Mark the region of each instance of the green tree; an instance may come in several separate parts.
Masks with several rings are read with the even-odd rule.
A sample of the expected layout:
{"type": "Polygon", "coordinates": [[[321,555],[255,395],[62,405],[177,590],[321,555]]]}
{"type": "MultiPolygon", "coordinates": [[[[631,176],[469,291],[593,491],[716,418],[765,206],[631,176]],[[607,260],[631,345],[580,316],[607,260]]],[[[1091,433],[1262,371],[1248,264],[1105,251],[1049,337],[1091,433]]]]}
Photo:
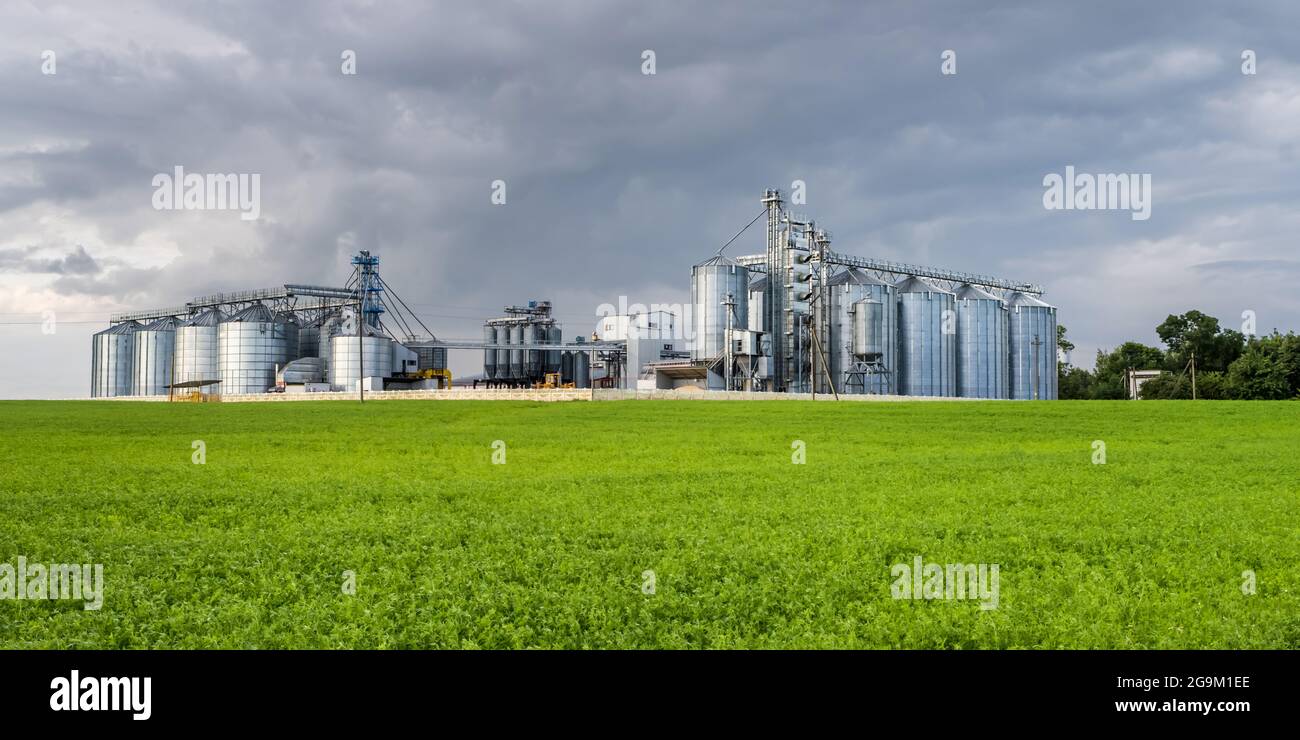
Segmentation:
{"type": "Polygon", "coordinates": [[[1158,369],[1165,365],[1165,355],[1160,349],[1133,342],[1125,342],[1111,352],[1098,351],[1092,397],[1100,399],[1121,399],[1129,397],[1127,389],[1127,370],[1132,369],[1158,369]]]}
{"type": "Polygon", "coordinates": [[[1241,355],[1229,368],[1228,381],[1232,397],[1249,400],[1270,400],[1294,398],[1300,393],[1300,338],[1292,333],[1283,335],[1276,333],[1260,338],[1252,338],[1241,355]]]}
{"type": "Polygon", "coordinates": [[[1157,334],[1168,349],[1165,368],[1173,372],[1182,372],[1194,352],[1197,370],[1225,372],[1235,359],[1241,355],[1245,344],[1245,336],[1234,330],[1222,330],[1217,318],[1196,310],[1191,310],[1181,315],[1170,315],[1156,329],[1157,334]]]}

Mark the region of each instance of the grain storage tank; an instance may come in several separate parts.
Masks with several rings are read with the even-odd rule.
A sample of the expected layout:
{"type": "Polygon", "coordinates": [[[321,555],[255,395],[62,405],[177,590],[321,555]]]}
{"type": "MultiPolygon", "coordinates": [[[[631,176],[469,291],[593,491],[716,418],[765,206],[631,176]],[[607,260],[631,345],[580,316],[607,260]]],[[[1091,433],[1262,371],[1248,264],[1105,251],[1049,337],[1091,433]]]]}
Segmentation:
{"type": "Polygon", "coordinates": [[[299,328],[297,351],[296,358],[320,358],[319,350],[320,344],[321,322],[318,320],[302,324],[299,328]]]}
{"type": "Polygon", "coordinates": [[[287,363],[287,326],[263,304],[254,304],[226,318],[218,327],[219,348],[218,369],[221,381],[220,392],[224,395],[247,393],[262,393],[275,385],[277,369],[287,363]]]}
{"type": "Polygon", "coordinates": [[[393,341],[368,325],[360,338],[354,334],[336,334],[331,341],[331,358],[328,368],[330,388],[337,391],[355,391],[359,377],[388,377],[392,375],[393,341]]]}
{"type": "MultiPolygon", "coordinates": [[[[561,350],[548,350],[545,354],[545,372],[550,373],[556,373],[561,372],[561,350]]],[[[557,326],[546,327],[546,342],[557,345],[562,343],[562,330],[557,326]]]]}
{"type": "Polygon", "coordinates": [[[894,379],[897,375],[896,358],[897,311],[894,287],[855,268],[849,268],[828,280],[831,301],[830,340],[829,361],[837,389],[842,393],[896,394],[894,379]],[[885,370],[885,374],[869,374],[862,378],[853,378],[851,383],[846,382],[846,372],[853,367],[855,360],[852,349],[854,306],[863,299],[880,303],[880,340],[884,343],[879,361],[885,370]]]}
{"type": "Polygon", "coordinates": [[[1000,299],[970,284],[965,284],[956,293],[957,327],[957,379],[959,396],[974,398],[1004,399],[1009,397],[1008,346],[1009,320],[1007,308],[1000,299]]]}
{"type": "MultiPolygon", "coordinates": [[[[484,374],[487,379],[494,379],[497,377],[497,349],[484,349],[484,374]]],[[[483,333],[483,340],[485,345],[491,345],[496,343],[496,328],[489,324],[484,326],[483,333]]]]}
{"type": "Polygon", "coordinates": [[[878,361],[883,355],[886,344],[883,328],[884,304],[874,300],[864,299],[854,304],[852,308],[852,339],[850,349],[853,357],[866,362],[878,361]]]}
{"type": "Polygon", "coordinates": [[[1006,297],[1009,314],[1010,398],[1022,400],[1037,399],[1050,400],[1058,397],[1056,308],[1028,294],[1017,292],[1006,297]]]}
{"type": "Polygon", "coordinates": [[[282,366],[299,357],[301,328],[299,320],[293,313],[287,312],[276,313],[276,319],[284,325],[285,337],[285,354],[280,364],[282,366]]]}
{"type": "Polygon", "coordinates": [[[524,340],[524,326],[518,322],[508,327],[509,344],[513,347],[509,352],[509,361],[510,371],[508,377],[515,380],[525,379],[525,361],[524,350],[514,347],[522,347],[524,340]]]}
{"type": "Polygon", "coordinates": [[[339,311],[335,311],[322,318],[320,324],[319,343],[317,354],[323,361],[323,369],[327,377],[332,346],[331,341],[333,337],[343,332],[348,324],[347,318],[339,311]]]}
{"type": "Polygon", "coordinates": [[[132,394],[134,350],[134,338],[141,325],[135,322],[122,322],[97,333],[92,336],[92,372],[91,397],[106,397],[127,396],[132,394]]]}
{"type": "Polygon", "coordinates": [[[580,388],[589,388],[591,385],[590,368],[590,355],[586,352],[576,352],[574,355],[574,379],[575,387],[580,388]]]}
{"type": "MultiPolygon", "coordinates": [[[[215,381],[220,380],[218,326],[226,318],[218,309],[210,309],[177,324],[175,337],[174,362],[174,383],[181,383],[215,381]]],[[[215,392],[220,393],[222,388],[215,386],[215,392]]]]}
{"type": "Polygon", "coordinates": [[[177,321],[169,316],[154,322],[135,332],[132,371],[132,395],[146,396],[167,395],[172,381],[177,321]]]}
{"type": "Polygon", "coordinates": [[[567,383],[574,382],[575,378],[575,356],[577,353],[566,351],[562,352],[561,365],[561,375],[562,383],[567,383]]]}
{"type": "Polygon", "coordinates": [[[956,318],[954,294],[931,284],[913,275],[895,285],[898,307],[898,388],[901,395],[950,397],[956,395],[956,318]]]}
{"type": "MultiPolygon", "coordinates": [[[[511,379],[510,350],[500,348],[497,350],[496,361],[497,372],[496,379],[505,380],[511,379]]],[[[508,345],[510,342],[510,330],[508,325],[496,324],[496,340],[498,345],[508,345]]]]}
{"type": "Polygon", "coordinates": [[[750,274],[747,268],[726,257],[719,255],[692,267],[692,289],[693,331],[691,356],[693,360],[711,360],[721,357],[725,351],[726,330],[729,325],[734,329],[745,329],[750,325],[748,319],[750,274]],[[724,303],[728,298],[733,304],[730,317],[724,303]]]}
{"type": "MultiPolygon", "coordinates": [[[[540,379],[544,353],[540,350],[528,350],[525,355],[525,376],[529,379],[540,379]]],[[[523,333],[526,344],[531,345],[539,344],[545,340],[546,332],[545,327],[539,324],[526,324],[523,333]]]]}

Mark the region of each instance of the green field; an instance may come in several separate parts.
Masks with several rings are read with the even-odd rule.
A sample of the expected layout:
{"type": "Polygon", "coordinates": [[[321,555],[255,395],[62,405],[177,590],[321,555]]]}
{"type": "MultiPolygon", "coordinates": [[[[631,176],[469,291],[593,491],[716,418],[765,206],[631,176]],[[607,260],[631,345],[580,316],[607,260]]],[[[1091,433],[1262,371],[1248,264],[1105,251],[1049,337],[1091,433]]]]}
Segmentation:
{"type": "Polygon", "coordinates": [[[87,612],[78,601],[0,600],[0,648],[743,648],[1300,648],[1300,404],[1259,402],[864,403],[647,401],[581,403],[391,401],[197,405],[75,402],[0,402],[0,562],[103,563],[106,582],[102,609],[87,612]],[[921,555],[926,562],[999,564],[1000,594],[996,610],[969,600],[903,600],[891,598],[891,566],[921,555]],[[792,441],[805,442],[807,464],[792,464],[792,441]],[[1106,444],[1106,465],[1093,464],[1093,440],[1106,444]],[[206,444],[206,464],[192,463],[194,439],[206,444]],[[492,464],[495,440],[505,442],[506,464],[492,464]],[[1242,593],[1246,570],[1255,572],[1256,593],[1242,593]],[[355,572],[355,594],[343,593],[344,571],[355,572]],[[654,594],[643,593],[645,571],[654,571],[654,594]]]}

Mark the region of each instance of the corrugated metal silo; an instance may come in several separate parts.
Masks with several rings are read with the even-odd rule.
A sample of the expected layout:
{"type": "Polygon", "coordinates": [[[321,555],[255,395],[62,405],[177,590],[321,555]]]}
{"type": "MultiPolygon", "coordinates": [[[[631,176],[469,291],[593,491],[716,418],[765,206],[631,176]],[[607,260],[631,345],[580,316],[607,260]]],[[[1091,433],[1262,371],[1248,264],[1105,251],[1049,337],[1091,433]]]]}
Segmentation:
{"type": "MultiPolygon", "coordinates": [[[[550,373],[561,372],[561,350],[549,350],[545,353],[546,357],[546,363],[545,372],[550,373]]],[[[546,338],[548,343],[553,344],[558,344],[562,343],[562,330],[557,326],[551,326],[546,329],[546,338]]]]}
{"type": "Polygon", "coordinates": [[[575,357],[576,353],[567,351],[562,353],[561,364],[561,378],[563,383],[575,382],[575,357]]]}
{"type": "Polygon", "coordinates": [[[244,393],[261,393],[275,385],[277,368],[285,364],[288,353],[286,324],[280,320],[264,305],[254,304],[221,321],[218,327],[219,347],[218,368],[221,381],[220,392],[224,395],[244,393]]]}
{"type": "Polygon", "coordinates": [[[393,341],[387,337],[380,335],[367,326],[362,337],[345,334],[335,335],[331,340],[331,359],[328,370],[329,383],[334,391],[354,391],[359,377],[388,377],[392,375],[393,341]]]}
{"type": "Polygon", "coordinates": [[[157,395],[167,395],[169,391],[168,386],[172,383],[177,321],[173,318],[167,317],[158,320],[135,332],[132,369],[132,395],[148,396],[157,395]]]}
{"type": "Polygon", "coordinates": [[[1007,308],[1000,299],[972,285],[965,284],[956,293],[957,327],[957,371],[958,395],[963,397],[997,399],[1009,398],[1009,361],[1009,318],[1007,308]]]}
{"type": "MultiPolygon", "coordinates": [[[[487,379],[494,379],[497,377],[497,350],[493,349],[484,349],[484,374],[487,379]]],[[[495,327],[489,324],[483,326],[483,335],[484,343],[488,345],[495,344],[497,340],[497,332],[495,327]]]]}
{"type": "Polygon", "coordinates": [[[1041,399],[1052,400],[1058,398],[1057,343],[1056,308],[1030,295],[1017,292],[1007,296],[1009,315],[1010,397],[1019,400],[1041,399]]]}
{"type": "Polygon", "coordinates": [[[693,340],[691,356],[695,360],[711,360],[724,354],[728,321],[733,329],[746,329],[749,325],[748,317],[750,273],[747,268],[726,257],[719,255],[692,267],[693,340]],[[722,305],[729,295],[734,305],[734,313],[729,320],[727,309],[722,305]]]}
{"type": "Polygon", "coordinates": [[[299,327],[297,358],[320,358],[320,343],[321,325],[319,320],[303,325],[299,327]]]}
{"type": "Polygon", "coordinates": [[[97,333],[92,336],[92,372],[91,397],[108,397],[127,396],[132,395],[134,351],[134,338],[141,325],[135,322],[122,322],[97,333]]]}
{"type": "Polygon", "coordinates": [[[897,283],[899,351],[898,388],[901,395],[956,397],[956,318],[954,294],[913,276],[897,283]]]}
{"type": "MultiPolygon", "coordinates": [[[[507,380],[511,378],[510,349],[498,349],[496,357],[497,373],[497,379],[507,380]]],[[[510,330],[508,325],[497,324],[496,327],[496,340],[499,345],[508,345],[510,342],[510,330]]]]}
{"type": "Polygon", "coordinates": [[[837,387],[841,393],[863,392],[875,394],[897,394],[895,380],[897,376],[896,357],[897,313],[894,286],[885,283],[856,268],[851,268],[832,277],[828,282],[831,297],[830,346],[830,363],[837,387]],[[853,333],[853,306],[864,299],[881,303],[880,331],[884,346],[880,361],[886,370],[885,374],[867,375],[864,380],[865,389],[854,380],[851,389],[845,381],[845,374],[853,365],[852,341],[853,333]]]}
{"type": "Polygon", "coordinates": [[[747,313],[748,311],[748,329],[752,331],[767,331],[764,325],[765,317],[764,305],[767,280],[766,276],[762,276],[750,283],[749,288],[747,313]]]}
{"type": "Polygon", "coordinates": [[[279,364],[283,366],[300,356],[299,351],[301,329],[300,322],[294,314],[287,312],[276,313],[276,319],[284,325],[285,339],[285,351],[283,359],[279,364]]]}
{"type": "Polygon", "coordinates": [[[524,340],[523,336],[524,328],[522,324],[516,323],[508,327],[509,337],[509,344],[513,347],[509,352],[510,368],[509,378],[518,380],[525,378],[525,361],[524,350],[513,348],[518,346],[522,347],[524,340]]]}
{"type": "Polygon", "coordinates": [[[587,352],[578,352],[574,354],[574,379],[575,387],[580,388],[587,388],[591,387],[590,367],[590,358],[587,352]]]}
{"type": "MultiPolygon", "coordinates": [[[[218,309],[210,309],[178,324],[175,334],[174,363],[174,383],[181,383],[220,380],[219,361],[219,343],[218,326],[226,318],[218,309]]],[[[218,385],[214,392],[223,392],[218,385]]]]}

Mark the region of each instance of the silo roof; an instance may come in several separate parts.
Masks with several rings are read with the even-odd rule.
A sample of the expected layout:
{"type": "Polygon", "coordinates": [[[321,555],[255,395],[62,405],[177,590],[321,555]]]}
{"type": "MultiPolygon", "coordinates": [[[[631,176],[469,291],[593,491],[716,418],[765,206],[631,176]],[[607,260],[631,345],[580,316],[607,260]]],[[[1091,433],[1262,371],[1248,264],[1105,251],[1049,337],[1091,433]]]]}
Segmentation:
{"type": "Polygon", "coordinates": [[[177,323],[176,319],[172,317],[165,317],[159,319],[144,327],[143,330],[148,331],[174,331],[177,323]]]}
{"type": "Polygon", "coordinates": [[[224,321],[231,322],[266,322],[268,323],[277,321],[277,317],[264,304],[255,304],[249,306],[229,317],[224,321]]]}
{"type": "Polygon", "coordinates": [[[1006,298],[1007,305],[1012,307],[1019,306],[1031,306],[1052,308],[1056,308],[1035,297],[1025,293],[1019,292],[1014,292],[1006,298]]]}
{"type": "Polygon", "coordinates": [[[217,309],[213,308],[202,312],[187,320],[181,322],[180,326],[191,326],[212,327],[225,320],[225,316],[217,309]]]}
{"type": "Polygon", "coordinates": [[[719,254],[695,265],[697,267],[714,266],[744,267],[731,258],[719,254]]]}
{"type": "Polygon", "coordinates": [[[850,268],[835,275],[828,281],[828,285],[834,286],[847,284],[856,285],[879,285],[888,286],[888,283],[880,280],[856,268],[850,268]]]}
{"type": "Polygon", "coordinates": [[[957,299],[962,300],[989,300],[1000,301],[1000,299],[976,286],[967,283],[960,286],[956,292],[957,299]]]}
{"type": "Polygon", "coordinates": [[[929,283],[917,276],[909,276],[895,285],[897,293],[907,293],[930,292],[947,294],[951,295],[951,292],[929,283]]]}
{"type": "Polygon", "coordinates": [[[96,333],[102,335],[112,335],[131,334],[143,328],[138,322],[132,321],[118,323],[96,333]]]}

